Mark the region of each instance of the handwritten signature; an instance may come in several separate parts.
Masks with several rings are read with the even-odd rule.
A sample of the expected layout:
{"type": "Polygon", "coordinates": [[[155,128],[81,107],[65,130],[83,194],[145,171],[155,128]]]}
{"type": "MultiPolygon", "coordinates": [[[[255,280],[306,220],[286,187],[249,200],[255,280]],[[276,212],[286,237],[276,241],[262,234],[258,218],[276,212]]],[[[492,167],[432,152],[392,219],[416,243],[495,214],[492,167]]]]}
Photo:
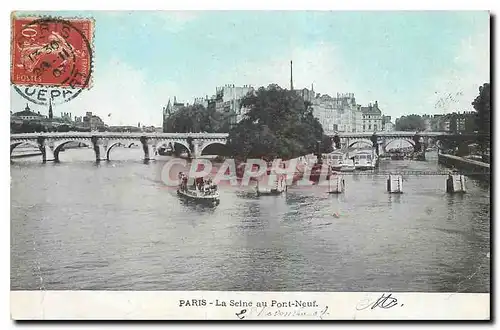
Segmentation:
{"type": "Polygon", "coordinates": [[[360,302],[358,304],[356,308],[358,310],[364,310],[369,308],[373,310],[377,308],[385,309],[389,309],[399,305],[401,307],[405,305],[401,303],[398,303],[398,299],[392,296],[392,294],[388,294],[386,295],[385,293],[377,299],[376,300],[369,297],[366,298],[360,302]]]}
{"type": "Polygon", "coordinates": [[[323,316],[329,315],[328,310],[328,306],[326,306],[320,310],[308,311],[303,308],[288,309],[272,308],[265,307],[259,308],[244,309],[234,314],[239,318],[237,319],[243,320],[246,316],[261,317],[271,317],[292,318],[296,317],[309,318],[316,318],[323,319],[323,316]]]}

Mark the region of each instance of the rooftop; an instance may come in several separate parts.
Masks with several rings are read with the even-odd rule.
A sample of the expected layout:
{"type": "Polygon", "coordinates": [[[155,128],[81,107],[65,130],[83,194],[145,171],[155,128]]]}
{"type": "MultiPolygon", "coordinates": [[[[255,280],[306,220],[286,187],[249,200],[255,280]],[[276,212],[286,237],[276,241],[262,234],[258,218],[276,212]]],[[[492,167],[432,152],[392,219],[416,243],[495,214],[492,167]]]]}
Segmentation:
{"type": "Polygon", "coordinates": [[[361,111],[365,114],[374,114],[381,115],[381,111],[378,107],[378,103],[376,100],[374,105],[370,104],[366,107],[361,107],[361,111]]]}
{"type": "Polygon", "coordinates": [[[19,116],[17,117],[26,116],[35,116],[42,117],[44,116],[40,114],[32,111],[31,110],[29,107],[29,106],[27,103],[25,110],[18,112],[14,113],[13,116],[19,116]]]}

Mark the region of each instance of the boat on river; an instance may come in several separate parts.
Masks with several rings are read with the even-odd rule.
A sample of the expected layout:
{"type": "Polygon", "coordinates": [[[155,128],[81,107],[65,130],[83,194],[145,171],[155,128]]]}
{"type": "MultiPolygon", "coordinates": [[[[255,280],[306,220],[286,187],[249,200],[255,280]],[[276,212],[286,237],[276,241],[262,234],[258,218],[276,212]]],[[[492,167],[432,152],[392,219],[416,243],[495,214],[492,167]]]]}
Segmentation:
{"type": "Polygon", "coordinates": [[[333,171],[340,171],[343,165],[347,160],[347,156],[346,153],[339,150],[336,150],[328,154],[324,154],[323,157],[323,161],[327,163],[333,171]]]}
{"type": "Polygon", "coordinates": [[[377,157],[375,153],[371,150],[362,150],[357,153],[354,157],[354,161],[355,169],[358,170],[371,170],[375,168],[376,161],[377,161],[376,157],[377,157]]]}
{"type": "Polygon", "coordinates": [[[354,172],[356,168],[355,169],[354,161],[350,159],[346,159],[344,163],[342,165],[340,169],[340,172],[354,172]]]}
{"type": "Polygon", "coordinates": [[[210,180],[212,179],[196,178],[188,178],[183,172],[179,173],[179,178],[180,182],[177,190],[177,194],[182,197],[188,200],[201,203],[205,203],[214,205],[218,205],[220,202],[220,196],[217,185],[210,180]]]}

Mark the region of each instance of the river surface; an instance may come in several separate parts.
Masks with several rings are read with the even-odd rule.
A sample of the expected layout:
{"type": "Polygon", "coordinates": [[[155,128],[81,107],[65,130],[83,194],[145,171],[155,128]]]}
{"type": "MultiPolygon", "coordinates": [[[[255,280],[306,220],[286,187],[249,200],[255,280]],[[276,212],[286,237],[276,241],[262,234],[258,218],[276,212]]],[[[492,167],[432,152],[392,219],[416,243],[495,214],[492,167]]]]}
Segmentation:
{"type": "MultiPolygon", "coordinates": [[[[379,291],[490,292],[490,185],[470,179],[466,182],[468,191],[465,195],[446,195],[445,177],[434,175],[406,175],[403,195],[386,194],[386,176],[367,173],[345,175],[346,191],[343,195],[329,195],[320,187],[291,187],[285,195],[256,197],[252,187],[221,186],[221,203],[215,208],[187,204],[178,199],[174,189],[166,187],[159,176],[162,161],[143,163],[141,149],[117,149],[112,152],[112,161],[96,164],[92,149],[63,151],[60,156],[61,162],[41,164],[41,156],[15,159],[11,163],[11,290],[202,290],[287,291],[379,291]]],[[[380,165],[380,171],[441,171],[435,156],[426,162],[384,160],[380,165]]]]}

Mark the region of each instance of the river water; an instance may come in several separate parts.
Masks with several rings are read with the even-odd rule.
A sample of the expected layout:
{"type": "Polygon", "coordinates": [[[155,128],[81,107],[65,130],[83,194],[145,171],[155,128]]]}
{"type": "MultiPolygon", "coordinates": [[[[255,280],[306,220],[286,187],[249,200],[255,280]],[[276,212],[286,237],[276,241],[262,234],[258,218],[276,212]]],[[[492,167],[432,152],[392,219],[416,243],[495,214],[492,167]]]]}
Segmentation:
{"type": "MultiPolygon", "coordinates": [[[[159,176],[161,161],[143,163],[141,149],[117,149],[112,152],[112,161],[96,164],[92,149],[66,150],[60,154],[61,163],[41,164],[41,156],[16,159],[11,162],[11,290],[202,290],[287,291],[375,291],[490,292],[490,184],[469,179],[465,195],[446,195],[445,177],[434,175],[406,175],[403,195],[390,195],[385,192],[386,176],[366,173],[345,175],[346,191],[343,195],[329,195],[320,187],[291,187],[285,195],[256,197],[252,187],[221,186],[221,203],[215,208],[187,204],[178,199],[174,189],[164,186],[159,176]]],[[[442,171],[434,156],[426,162],[382,160],[380,171],[442,171]]]]}

